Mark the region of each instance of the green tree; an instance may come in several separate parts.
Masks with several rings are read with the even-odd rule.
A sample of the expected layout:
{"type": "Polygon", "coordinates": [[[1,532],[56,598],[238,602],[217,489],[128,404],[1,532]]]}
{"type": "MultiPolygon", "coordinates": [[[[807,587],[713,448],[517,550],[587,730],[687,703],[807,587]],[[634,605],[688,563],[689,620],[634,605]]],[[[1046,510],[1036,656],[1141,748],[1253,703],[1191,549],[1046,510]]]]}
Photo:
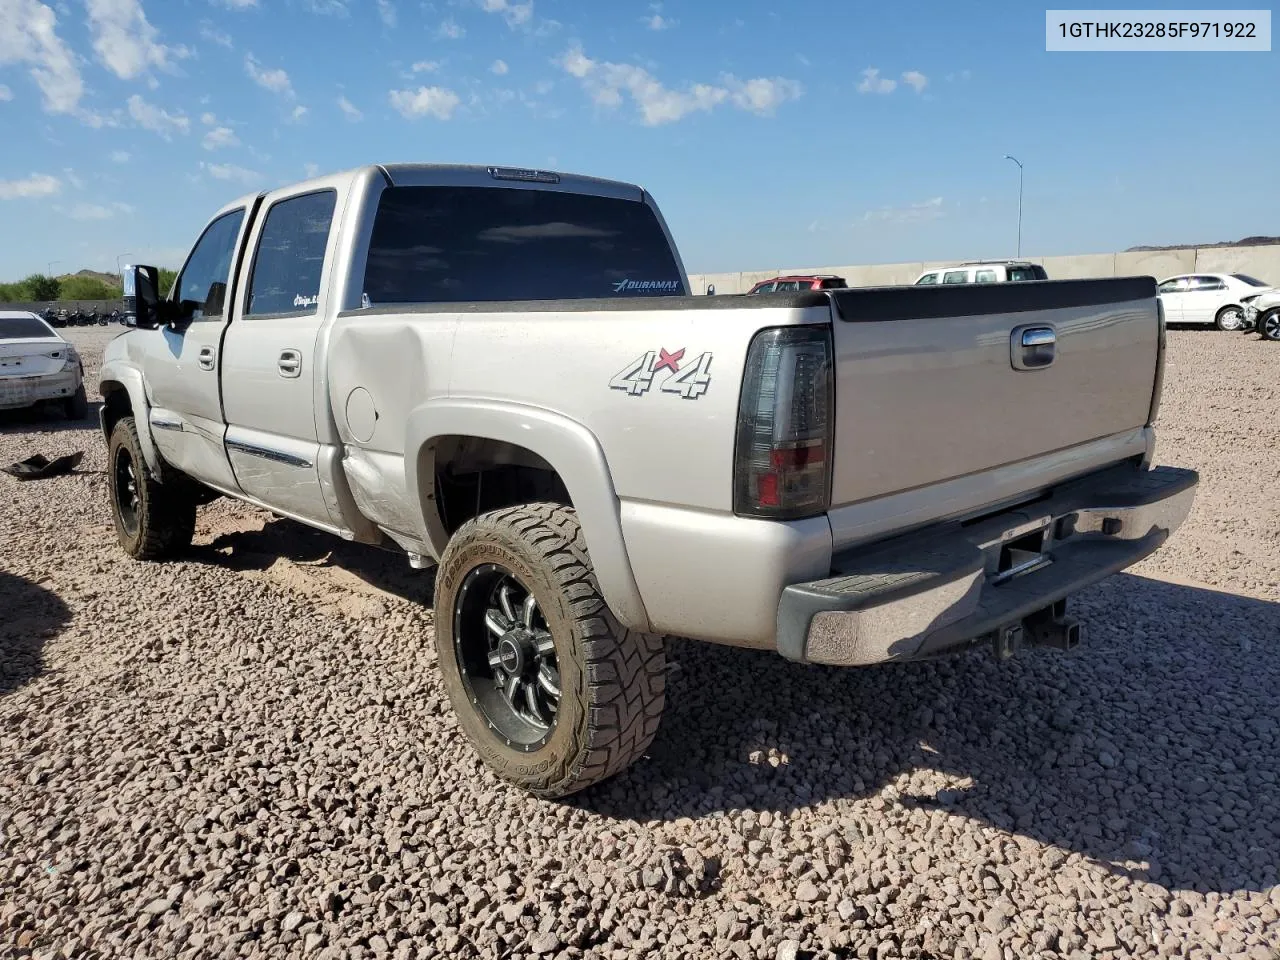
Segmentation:
{"type": "Polygon", "coordinates": [[[22,302],[27,300],[27,289],[20,283],[0,283],[0,303],[5,303],[22,302]]]}
{"type": "Polygon", "coordinates": [[[161,267],[157,269],[159,274],[158,283],[159,288],[158,293],[162,298],[167,296],[172,287],[177,275],[177,270],[161,267]]]}
{"type": "Polygon", "coordinates": [[[71,276],[61,281],[61,295],[63,299],[72,300],[100,300],[115,299],[121,296],[121,290],[120,286],[110,285],[97,277],[71,276]]]}
{"type": "Polygon", "coordinates": [[[28,294],[28,299],[38,301],[47,301],[58,300],[60,293],[60,283],[57,278],[38,274],[33,274],[21,281],[28,294]]]}

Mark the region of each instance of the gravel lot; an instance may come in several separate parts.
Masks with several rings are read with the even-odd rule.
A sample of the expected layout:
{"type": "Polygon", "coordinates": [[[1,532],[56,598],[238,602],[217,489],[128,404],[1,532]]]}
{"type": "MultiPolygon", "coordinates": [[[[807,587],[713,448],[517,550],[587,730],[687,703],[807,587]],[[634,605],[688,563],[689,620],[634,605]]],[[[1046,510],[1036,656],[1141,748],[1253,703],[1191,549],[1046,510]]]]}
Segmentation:
{"type": "MultiPolygon", "coordinates": [[[[773,656],[674,641],[667,715],[649,758],[618,779],[562,803],[535,801],[497,782],[462,743],[435,671],[428,580],[399,561],[223,500],[203,509],[190,558],[160,567],[127,561],[116,547],[105,497],[104,444],[94,428],[45,417],[0,416],[0,461],[86,450],[76,475],[23,485],[0,478],[0,956],[71,957],[688,957],[693,958],[1170,956],[1280,958],[1280,401],[1280,349],[1250,336],[1173,331],[1158,459],[1202,471],[1193,518],[1159,555],[1077,598],[1087,638],[1077,653],[1027,652],[1004,666],[979,653],[934,664],[844,671],[796,666],[773,656]]],[[[109,329],[74,330],[92,380],[109,329]]]]}

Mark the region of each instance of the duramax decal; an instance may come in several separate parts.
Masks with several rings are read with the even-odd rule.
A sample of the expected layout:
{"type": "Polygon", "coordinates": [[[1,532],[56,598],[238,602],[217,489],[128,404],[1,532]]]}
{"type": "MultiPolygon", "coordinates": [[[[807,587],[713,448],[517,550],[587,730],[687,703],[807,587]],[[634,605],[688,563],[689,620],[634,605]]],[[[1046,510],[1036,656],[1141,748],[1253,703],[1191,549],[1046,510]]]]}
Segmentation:
{"type": "Polygon", "coordinates": [[[638,280],[625,279],[614,283],[614,293],[620,293],[632,291],[654,292],[656,291],[681,293],[682,289],[680,281],[676,280],[638,280]]]}
{"type": "Polygon", "coordinates": [[[659,373],[666,373],[660,384],[660,392],[677,394],[686,399],[697,399],[706,393],[711,382],[710,367],[713,355],[710,351],[702,353],[688,363],[682,363],[686,350],[682,347],[673,351],[662,348],[656,351],[649,351],[630,363],[609,381],[610,388],[627,392],[631,396],[641,396],[649,391],[659,373]]]}

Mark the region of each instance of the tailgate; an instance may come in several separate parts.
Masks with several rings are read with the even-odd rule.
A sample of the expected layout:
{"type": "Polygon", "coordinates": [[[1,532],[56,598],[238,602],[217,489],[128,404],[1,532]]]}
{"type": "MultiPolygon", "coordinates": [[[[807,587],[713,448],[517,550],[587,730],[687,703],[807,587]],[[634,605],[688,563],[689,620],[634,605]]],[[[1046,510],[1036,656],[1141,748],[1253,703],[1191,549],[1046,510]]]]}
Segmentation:
{"type": "MultiPolygon", "coordinates": [[[[927,486],[1058,451],[1143,426],[1148,420],[1157,368],[1160,331],[1154,279],[1141,277],[1094,280],[1043,281],[964,286],[855,289],[831,293],[837,309],[833,324],[836,371],[835,459],[831,502],[834,507],[927,486]]],[[[1028,475],[1028,490],[1037,478],[1028,475]]]]}

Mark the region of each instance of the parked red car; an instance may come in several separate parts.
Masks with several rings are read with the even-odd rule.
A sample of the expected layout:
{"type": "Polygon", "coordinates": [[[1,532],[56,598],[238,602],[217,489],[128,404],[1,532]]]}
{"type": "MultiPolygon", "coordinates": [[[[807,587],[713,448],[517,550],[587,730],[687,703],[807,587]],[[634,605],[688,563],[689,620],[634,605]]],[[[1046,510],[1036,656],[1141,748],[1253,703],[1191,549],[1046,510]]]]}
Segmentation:
{"type": "Polygon", "coordinates": [[[844,288],[849,286],[844,278],[833,275],[810,275],[806,276],[782,276],[759,282],[748,291],[748,295],[776,292],[844,288]]]}

